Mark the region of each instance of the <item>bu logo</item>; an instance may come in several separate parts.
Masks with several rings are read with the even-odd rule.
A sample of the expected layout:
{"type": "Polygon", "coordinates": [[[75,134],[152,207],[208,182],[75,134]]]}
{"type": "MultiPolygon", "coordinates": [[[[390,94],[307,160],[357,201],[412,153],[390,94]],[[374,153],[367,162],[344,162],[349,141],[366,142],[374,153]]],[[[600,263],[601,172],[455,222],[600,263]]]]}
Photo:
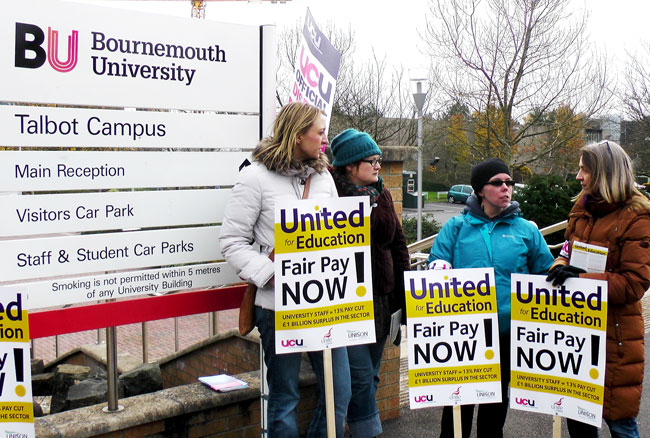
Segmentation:
{"type": "Polygon", "coordinates": [[[73,70],[77,64],[78,54],[78,31],[73,30],[71,35],[68,36],[67,53],[67,57],[64,61],[60,60],[58,50],[58,31],[48,27],[47,55],[41,44],[44,44],[45,36],[43,30],[36,25],[24,23],[16,23],[15,36],[15,67],[35,69],[40,67],[45,63],[46,59],[54,70],[64,73],[73,70]]]}

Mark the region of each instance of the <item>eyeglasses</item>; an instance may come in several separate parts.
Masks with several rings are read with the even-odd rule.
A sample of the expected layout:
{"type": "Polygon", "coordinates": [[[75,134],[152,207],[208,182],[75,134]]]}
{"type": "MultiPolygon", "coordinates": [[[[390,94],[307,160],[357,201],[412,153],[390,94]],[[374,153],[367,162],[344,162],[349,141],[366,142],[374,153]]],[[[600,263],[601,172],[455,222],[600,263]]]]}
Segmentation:
{"type": "Polygon", "coordinates": [[[491,181],[488,181],[486,184],[496,187],[500,187],[504,184],[505,184],[509,187],[513,187],[515,185],[515,181],[513,180],[495,180],[491,181]]]}
{"type": "Polygon", "coordinates": [[[380,158],[374,158],[376,159],[368,160],[362,159],[361,162],[365,162],[366,163],[371,164],[372,167],[375,167],[382,164],[382,159],[380,158]]]}

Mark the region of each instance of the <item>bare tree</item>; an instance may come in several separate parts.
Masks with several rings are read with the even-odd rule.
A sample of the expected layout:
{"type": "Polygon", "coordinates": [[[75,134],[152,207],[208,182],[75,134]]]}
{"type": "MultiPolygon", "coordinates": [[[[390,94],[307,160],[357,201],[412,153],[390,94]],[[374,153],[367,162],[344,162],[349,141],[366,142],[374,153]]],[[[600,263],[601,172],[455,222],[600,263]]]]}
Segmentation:
{"type": "MultiPolygon", "coordinates": [[[[367,132],[380,144],[413,144],[415,140],[415,123],[413,119],[413,103],[404,69],[389,69],[385,58],[379,58],[373,53],[371,59],[362,59],[356,52],[354,33],[350,28],[344,30],[328,23],[323,31],[334,47],[342,53],[341,62],[336,87],[332,116],[330,122],[330,137],[347,128],[354,128],[367,132]]],[[[292,82],[296,56],[300,42],[301,26],[297,24],[282,33],[279,39],[279,51],[280,67],[278,73],[278,99],[284,104],[289,95],[292,82]]]]}
{"type": "MultiPolygon", "coordinates": [[[[571,140],[565,134],[576,130],[561,128],[562,118],[550,125],[545,115],[563,106],[585,120],[601,109],[611,96],[606,66],[587,43],[585,30],[586,12],[576,19],[569,12],[569,0],[431,0],[425,33],[432,61],[438,64],[437,87],[443,98],[450,102],[462,102],[472,112],[472,123],[467,126],[468,131],[482,135],[469,135],[471,153],[478,161],[495,152],[490,149],[497,145],[505,161],[518,169],[542,159],[550,159],[571,140]],[[522,153],[520,148],[523,144],[536,146],[522,153]]],[[[575,124],[575,119],[570,119],[568,123],[575,124]]]]}
{"type": "Polygon", "coordinates": [[[650,173],[650,43],[645,43],[641,54],[628,54],[625,76],[625,92],[623,97],[627,115],[631,121],[624,124],[623,136],[625,145],[630,156],[634,159],[637,170],[646,174],[650,173]]]}

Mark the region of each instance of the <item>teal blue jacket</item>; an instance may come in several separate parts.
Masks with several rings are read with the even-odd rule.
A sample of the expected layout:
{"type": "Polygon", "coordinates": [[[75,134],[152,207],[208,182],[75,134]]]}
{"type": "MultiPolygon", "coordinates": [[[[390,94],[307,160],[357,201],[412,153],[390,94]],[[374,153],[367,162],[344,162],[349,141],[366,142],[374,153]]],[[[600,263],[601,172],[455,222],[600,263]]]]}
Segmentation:
{"type": "Polygon", "coordinates": [[[435,240],[427,262],[439,259],[449,261],[453,268],[478,268],[493,267],[495,273],[498,313],[500,333],[504,334],[510,331],[510,309],[511,273],[532,274],[546,274],[554,260],[543,237],[535,225],[522,217],[518,202],[513,202],[498,216],[491,219],[487,217],[481,208],[478,200],[473,193],[467,201],[467,206],[461,214],[452,218],[446,222],[435,240]]]}

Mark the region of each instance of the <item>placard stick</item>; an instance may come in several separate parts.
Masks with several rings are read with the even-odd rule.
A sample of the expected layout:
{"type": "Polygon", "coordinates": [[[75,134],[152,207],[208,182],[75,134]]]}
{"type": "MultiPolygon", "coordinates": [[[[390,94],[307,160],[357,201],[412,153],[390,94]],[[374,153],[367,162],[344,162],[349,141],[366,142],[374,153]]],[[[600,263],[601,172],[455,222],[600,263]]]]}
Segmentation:
{"type": "Polygon", "coordinates": [[[456,405],[454,406],[453,407],[453,411],[454,433],[454,437],[457,438],[462,438],[462,434],[461,411],[461,407],[460,405],[456,405]]]}
{"type": "Polygon", "coordinates": [[[553,438],[561,438],[562,425],[562,421],[560,416],[556,414],[553,418],[553,438]]]}
{"type": "Polygon", "coordinates": [[[322,351],[323,358],[325,394],[326,406],[326,411],[328,438],[336,438],[335,410],[334,405],[333,375],[332,366],[332,350],[328,348],[322,351]]]}

